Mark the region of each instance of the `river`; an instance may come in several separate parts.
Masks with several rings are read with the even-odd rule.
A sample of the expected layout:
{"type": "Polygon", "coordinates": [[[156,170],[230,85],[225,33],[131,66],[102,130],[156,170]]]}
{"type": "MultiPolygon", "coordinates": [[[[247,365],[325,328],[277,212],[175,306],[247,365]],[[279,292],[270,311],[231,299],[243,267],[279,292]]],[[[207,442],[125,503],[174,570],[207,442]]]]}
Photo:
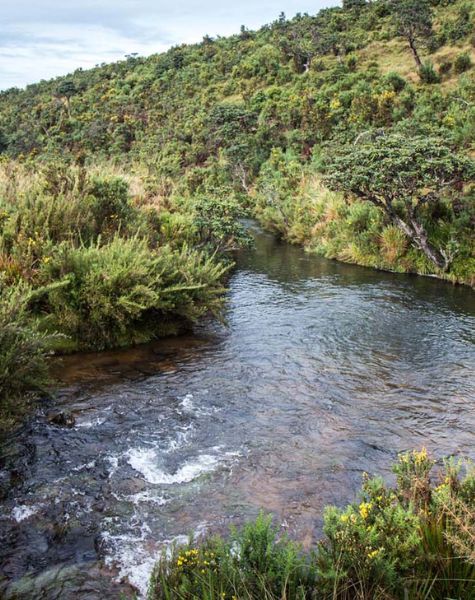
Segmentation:
{"type": "Polygon", "coordinates": [[[53,370],[60,381],[58,393],[17,432],[2,441],[0,525],[0,589],[6,598],[78,598],[91,600],[133,596],[131,584],[143,594],[154,559],[170,540],[181,540],[191,532],[221,531],[257,514],[260,508],[273,513],[281,526],[307,546],[320,534],[322,508],[331,502],[341,506],[355,497],[363,472],[380,473],[390,479],[390,466],[398,451],[425,446],[438,458],[451,453],[475,458],[475,293],[431,278],[384,273],[317,258],[254,228],[256,248],[242,253],[229,283],[226,325],[205,321],[190,335],[122,351],[57,358],[53,370]],[[54,412],[65,411],[76,419],[73,426],[57,426],[49,419],[54,412]]]}

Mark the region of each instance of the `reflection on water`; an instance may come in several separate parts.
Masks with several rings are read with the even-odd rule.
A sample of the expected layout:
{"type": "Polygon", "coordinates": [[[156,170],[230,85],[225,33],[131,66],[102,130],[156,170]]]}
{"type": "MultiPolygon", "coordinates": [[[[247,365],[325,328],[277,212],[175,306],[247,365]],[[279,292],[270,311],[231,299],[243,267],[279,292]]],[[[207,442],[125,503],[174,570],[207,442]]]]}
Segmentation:
{"type": "Polygon", "coordinates": [[[4,444],[6,456],[0,487],[6,493],[0,516],[2,574],[10,597],[81,598],[117,597],[118,589],[129,595],[128,581],[144,591],[150,568],[163,543],[197,530],[220,529],[256,514],[261,506],[274,513],[290,534],[308,544],[319,531],[322,506],[328,503],[342,504],[353,498],[363,471],[386,473],[397,451],[425,445],[438,456],[461,453],[474,458],[475,386],[474,366],[475,296],[472,291],[426,278],[393,275],[318,259],[256,230],[257,249],[242,254],[230,284],[227,329],[209,321],[192,335],[125,351],[68,357],[58,360],[54,369],[63,383],[56,401],[4,444]],[[73,412],[76,424],[70,428],[57,427],[47,419],[50,410],[73,412]]]}

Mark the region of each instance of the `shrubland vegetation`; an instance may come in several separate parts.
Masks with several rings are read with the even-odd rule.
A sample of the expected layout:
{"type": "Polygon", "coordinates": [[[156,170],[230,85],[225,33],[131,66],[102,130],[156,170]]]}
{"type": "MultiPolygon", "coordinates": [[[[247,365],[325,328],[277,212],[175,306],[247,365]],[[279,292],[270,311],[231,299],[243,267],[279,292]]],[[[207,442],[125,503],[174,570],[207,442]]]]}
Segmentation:
{"type": "Polygon", "coordinates": [[[397,484],[395,488],[387,487],[381,478],[364,476],[359,502],[343,508],[327,507],[324,517],[324,537],[307,553],[272,526],[271,518],[260,515],[255,522],[233,531],[228,539],[209,537],[198,544],[191,539],[187,546],[177,546],[161,557],[152,575],[149,593],[149,600],[175,599],[190,600],[232,599],[241,600],[282,599],[357,600],[440,600],[448,598],[464,600],[475,596],[475,474],[471,465],[466,465],[462,473],[462,464],[451,459],[444,462],[443,467],[436,470],[434,462],[424,450],[401,454],[393,468],[397,484]]]}
{"type": "MultiPolygon", "coordinates": [[[[475,134],[474,6],[467,0],[372,1],[345,0],[342,6],[288,19],[284,15],[255,32],[245,28],[229,38],[204,38],[200,44],[175,46],[166,53],[149,57],[128,56],[122,61],[0,93],[0,274],[3,288],[14,294],[22,310],[4,320],[18,325],[18,341],[31,335],[31,348],[23,353],[33,381],[37,366],[50,350],[103,349],[141,342],[184,329],[207,312],[219,314],[223,295],[223,278],[230,264],[229,252],[250,242],[238,219],[245,213],[254,215],[270,230],[323,256],[383,269],[430,274],[472,286],[475,280],[473,159],[475,134]]],[[[17,359],[1,345],[1,401],[15,392],[6,383],[17,359]]],[[[2,311],[9,312],[9,297],[2,293],[2,311]]]]}
{"type": "Polygon", "coordinates": [[[223,301],[223,279],[230,265],[223,252],[247,241],[247,236],[237,219],[241,209],[231,200],[224,201],[210,219],[207,212],[217,203],[213,196],[205,195],[191,199],[176,199],[157,209],[158,199],[142,188],[139,180],[104,168],[97,170],[84,167],[45,162],[36,164],[6,161],[2,166],[0,186],[0,289],[0,386],[3,420],[7,425],[27,393],[39,389],[46,381],[46,358],[51,351],[100,350],[149,341],[158,336],[179,333],[208,312],[220,317],[223,301]]]}

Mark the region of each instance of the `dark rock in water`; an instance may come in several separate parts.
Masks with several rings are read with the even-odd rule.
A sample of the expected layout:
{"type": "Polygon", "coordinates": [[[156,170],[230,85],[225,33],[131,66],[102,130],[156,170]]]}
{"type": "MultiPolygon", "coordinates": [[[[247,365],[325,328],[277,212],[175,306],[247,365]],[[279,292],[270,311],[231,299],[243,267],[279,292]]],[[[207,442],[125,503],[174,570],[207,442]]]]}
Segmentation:
{"type": "Polygon", "coordinates": [[[85,563],[81,565],[69,566],[58,565],[37,575],[28,575],[12,583],[6,588],[0,587],[1,597],[7,600],[30,600],[43,598],[49,600],[102,600],[116,598],[130,599],[135,597],[134,590],[126,584],[115,583],[111,573],[103,569],[98,564],[85,563]]]}
{"type": "Polygon", "coordinates": [[[51,413],[47,416],[47,420],[51,423],[60,427],[65,427],[72,428],[75,424],[75,419],[73,415],[69,413],[61,411],[56,413],[51,413]]]}

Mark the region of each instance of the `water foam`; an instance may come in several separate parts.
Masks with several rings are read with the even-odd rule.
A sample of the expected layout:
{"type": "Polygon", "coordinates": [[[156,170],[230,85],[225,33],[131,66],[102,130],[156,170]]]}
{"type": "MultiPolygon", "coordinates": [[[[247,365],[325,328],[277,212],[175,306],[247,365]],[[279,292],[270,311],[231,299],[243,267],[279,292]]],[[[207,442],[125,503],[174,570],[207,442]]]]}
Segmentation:
{"type": "Polygon", "coordinates": [[[106,417],[98,417],[94,418],[88,419],[81,421],[77,419],[76,421],[76,425],[74,425],[78,428],[91,428],[96,427],[101,425],[106,421],[106,417]]]}
{"type": "Polygon", "coordinates": [[[150,528],[146,523],[142,523],[139,535],[135,536],[131,535],[123,534],[114,535],[107,531],[102,532],[101,536],[104,543],[110,552],[105,558],[106,565],[110,567],[117,567],[119,571],[117,577],[117,581],[121,581],[125,578],[138,590],[140,598],[146,598],[147,592],[148,582],[157,558],[156,553],[151,553],[150,549],[146,549],[146,542],[150,535],[150,528]]]}
{"type": "Polygon", "coordinates": [[[38,513],[42,507],[40,503],[39,505],[19,505],[13,508],[11,515],[14,520],[19,523],[25,520],[38,513]]]}
{"type": "Polygon", "coordinates": [[[219,457],[209,454],[204,454],[189,462],[180,467],[175,473],[171,474],[161,469],[158,464],[157,452],[153,449],[137,448],[129,451],[128,462],[133,469],[141,473],[147,482],[154,484],[164,484],[168,485],[175,484],[187,483],[192,481],[201,475],[215,469],[219,462],[219,457]]]}
{"type": "MultiPolygon", "coordinates": [[[[118,568],[117,581],[127,580],[138,592],[138,597],[143,599],[147,597],[148,584],[154,567],[160,555],[160,552],[164,550],[168,553],[174,545],[183,545],[187,543],[189,538],[185,535],[178,535],[170,539],[157,542],[150,539],[150,529],[147,524],[143,523],[137,536],[129,535],[114,535],[106,531],[102,532],[102,539],[109,552],[105,559],[106,566],[118,568]]],[[[199,537],[206,529],[206,522],[197,525],[194,536],[199,537]]]]}
{"type": "Polygon", "coordinates": [[[178,411],[181,415],[183,412],[197,416],[208,416],[217,410],[215,407],[209,407],[197,406],[194,400],[194,397],[192,393],[187,393],[180,403],[181,410],[180,408],[178,411]]]}
{"type": "Polygon", "coordinates": [[[161,506],[165,505],[168,501],[164,496],[155,494],[150,490],[146,490],[127,496],[125,499],[135,504],[144,503],[149,503],[153,504],[157,506],[161,506]]]}

